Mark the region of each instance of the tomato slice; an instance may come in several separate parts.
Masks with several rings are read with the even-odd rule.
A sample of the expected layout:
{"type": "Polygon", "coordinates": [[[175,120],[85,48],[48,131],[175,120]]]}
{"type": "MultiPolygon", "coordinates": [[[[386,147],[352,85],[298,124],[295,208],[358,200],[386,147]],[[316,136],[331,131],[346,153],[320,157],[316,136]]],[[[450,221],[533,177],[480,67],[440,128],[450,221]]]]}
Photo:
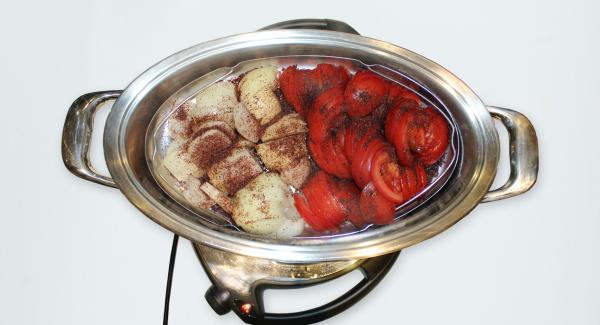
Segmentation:
{"type": "Polygon", "coordinates": [[[343,131],[344,139],[344,153],[347,159],[348,159],[351,163],[354,152],[355,138],[354,136],[355,124],[354,123],[346,125],[343,131]]]}
{"type": "Polygon", "coordinates": [[[322,145],[322,152],[328,152],[329,154],[328,158],[331,160],[331,164],[336,168],[336,172],[332,174],[338,177],[347,179],[351,178],[350,163],[346,157],[343,151],[343,143],[340,143],[340,138],[336,135],[335,137],[331,137],[324,141],[322,145]]]}
{"type": "Polygon", "coordinates": [[[409,128],[412,121],[417,111],[413,109],[407,110],[397,119],[396,123],[395,132],[392,136],[398,159],[402,165],[407,166],[412,166],[415,162],[415,158],[411,150],[409,142],[409,128]]]}
{"type": "Polygon", "coordinates": [[[373,160],[373,164],[371,170],[371,179],[373,184],[379,193],[388,200],[397,204],[403,203],[406,199],[405,195],[401,190],[397,191],[392,185],[393,179],[400,177],[398,170],[398,166],[392,167],[384,168],[384,165],[391,165],[396,163],[391,160],[389,155],[384,149],[377,152],[373,160]],[[396,175],[384,175],[386,172],[390,174],[393,173],[396,175]]]}
{"type": "Polygon", "coordinates": [[[389,100],[393,103],[400,100],[405,99],[413,100],[417,106],[421,103],[421,98],[417,94],[410,90],[392,81],[389,88],[388,95],[389,100]]]}
{"type": "Polygon", "coordinates": [[[351,170],[352,176],[356,184],[362,189],[371,179],[372,160],[374,155],[381,149],[386,147],[386,144],[381,137],[374,137],[365,143],[360,141],[355,152],[355,155],[351,165],[351,170]]]}
{"type": "Polygon", "coordinates": [[[416,178],[417,176],[418,191],[422,190],[426,187],[428,183],[427,174],[425,169],[422,164],[416,164],[414,168],[415,168],[416,178]]]}
{"type": "Polygon", "coordinates": [[[443,116],[436,110],[430,107],[429,107],[422,112],[428,117],[429,123],[425,126],[424,137],[424,149],[419,152],[417,150],[417,157],[426,165],[431,165],[437,162],[443,155],[448,145],[448,135],[449,131],[447,123],[443,116]]]}
{"type": "Polygon", "coordinates": [[[300,215],[313,229],[321,231],[328,229],[328,224],[321,221],[315,214],[309,206],[305,197],[297,193],[293,195],[294,205],[300,215]]]}
{"type": "Polygon", "coordinates": [[[371,223],[378,224],[388,224],[392,222],[394,218],[394,213],[396,205],[392,202],[384,198],[376,189],[373,183],[368,183],[362,190],[360,198],[360,208],[364,218],[371,223]]]}
{"type": "Polygon", "coordinates": [[[321,63],[316,66],[311,72],[310,78],[315,84],[316,92],[323,92],[331,88],[336,87],[340,87],[343,89],[345,88],[348,82],[349,78],[348,72],[345,67],[338,65],[334,65],[325,63],[321,63]]]}
{"type": "Polygon", "coordinates": [[[346,214],[343,206],[334,198],[332,193],[330,190],[330,181],[332,177],[322,171],[318,171],[310,177],[302,188],[302,191],[307,201],[311,211],[314,213],[314,220],[307,220],[307,222],[315,224],[318,230],[329,230],[337,228],[340,223],[344,221],[346,214]]]}
{"type": "Polygon", "coordinates": [[[334,87],[320,94],[315,101],[313,105],[308,112],[307,117],[307,123],[309,128],[308,133],[310,138],[320,143],[333,133],[334,127],[341,125],[344,119],[344,114],[345,109],[344,102],[343,89],[339,87],[334,87]]]}
{"type": "Polygon", "coordinates": [[[312,139],[308,138],[308,146],[309,152],[311,156],[314,161],[320,168],[329,173],[334,173],[336,170],[335,166],[333,166],[332,162],[328,158],[322,151],[321,145],[312,139]]]}
{"type": "Polygon", "coordinates": [[[388,91],[389,84],[380,76],[368,70],[362,70],[357,72],[347,85],[344,93],[346,102],[348,105],[348,114],[352,117],[362,117],[368,115],[376,108],[382,104],[388,91]]]}
{"type": "Polygon", "coordinates": [[[405,183],[406,185],[402,190],[405,196],[406,200],[408,200],[416,195],[418,191],[416,174],[415,174],[414,170],[410,167],[405,167],[401,174],[405,179],[406,181],[405,183]]]}
{"type": "Polygon", "coordinates": [[[279,85],[284,98],[294,109],[298,113],[305,118],[307,108],[305,101],[305,95],[301,92],[306,89],[305,84],[306,76],[308,72],[307,70],[300,70],[295,66],[289,66],[280,73],[279,78],[279,85]]]}
{"type": "Polygon", "coordinates": [[[331,179],[334,181],[330,185],[330,190],[334,197],[344,209],[346,217],[356,226],[360,227],[366,223],[362,218],[360,211],[359,202],[360,191],[352,181],[348,180],[339,180],[331,179]]]}
{"type": "Polygon", "coordinates": [[[331,88],[338,87],[344,89],[349,79],[348,72],[344,67],[327,64],[320,64],[314,69],[299,69],[295,66],[290,66],[283,70],[279,76],[279,85],[282,93],[287,102],[301,115],[305,117],[312,104],[312,101],[325,91],[331,88]]]}
{"type": "Polygon", "coordinates": [[[312,139],[308,139],[308,147],[312,158],[321,169],[328,173],[344,179],[351,179],[351,174],[350,163],[347,159],[340,144],[337,144],[336,138],[330,137],[323,141],[320,145],[312,139]]]}
{"type": "Polygon", "coordinates": [[[378,128],[375,124],[369,123],[363,123],[355,121],[347,126],[352,130],[346,133],[346,138],[344,142],[346,157],[352,162],[357,157],[355,157],[359,152],[358,148],[362,145],[369,141],[374,137],[377,136],[378,128]]]}

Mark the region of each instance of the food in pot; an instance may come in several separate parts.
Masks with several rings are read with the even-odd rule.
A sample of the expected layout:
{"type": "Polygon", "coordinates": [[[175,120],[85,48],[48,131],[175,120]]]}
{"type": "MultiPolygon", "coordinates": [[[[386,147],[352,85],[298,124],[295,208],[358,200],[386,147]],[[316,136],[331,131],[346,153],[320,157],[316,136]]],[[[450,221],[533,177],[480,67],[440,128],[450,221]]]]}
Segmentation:
{"type": "Polygon", "coordinates": [[[278,237],[299,236],[307,232],[333,233],[349,225],[359,230],[370,224],[386,224],[393,221],[396,208],[412,199],[425,189],[435,175],[434,165],[443,158],[449,143],[449,128],[444,116],[417,95],[412,89],[386,79],[369,70],[360,70],[352,75],[343,65],[319,64],[313,69],[300,69],[293,65],[280,70],[272,66],[263,66],[238,77],[217,82],[180,106],[167,121],[173,139],[164,158],[164,165],[178,182],[186,198],[196,206],[205,208],[211,204],[230,214],[233,223],[249,233],[278,237]]]}
{"type": "Polygon", "coordinates": [[[319,64],[315,69],[303,71],[290,66],[281,73],[280,80],[283,94],[298,112],[306,116],[308,125],[308,145],[311,157],[321,170],[311,176],[295,197],[296,206],[309,225],[316,230],[336,230],[346,219],[358,227],[371,223],[384,224],[393,222],[395,207],[413,198],[427,186],[428,178],[425,167],[438,162],[448,147],[448,127],[444,118],[439,112],[423,103],[419,97],[409,90],[387,80],[369,70],[360,70],[348,81],[342,67],[328,67],[319,64]],[[382,135],[382,126],[386,132],[382,135]]]}
{"type": "Polygon", "coordinates": [[[247,185],[236,193],[234,207],[232,215],[237,225],[238,225],[247,232],[278,237],[288,237],[300,235],[304,228],[304,222],[296,210],[291,194],[288,187],[278,175],[274,173],[265,173],[260,175],[247,185]]]}
{"type": "Polygon", "coordinates": [[[307,130],[306,123],[298,114],[282,111],[280,100],[275,92],[278,88],[277,69],[273,67],[263,67],[249,72],[242,77],[238,85],[231,81],[218,82],[203,90],[177,108],[169,118],[166,126],[172,140],[163,159],[164,166],[177,181],[176,185],[190,204],[196,207],[207,208],[213,207],[219,211],[231,214],[235,223],[248,232],[279,237],[299,235],[304,230],[304,222],[296,213],[291,198],[292,190],[303,184],[311,169],[305,138],[307,130]],[[242,203],[236,198],[263,194],[267,196],[260,207],[270,215],[261,215],[250,205],[242,203]],[[286,212],[286,217],[278,221],[272,217],[282,215],[282,211],[286,212]],[[266,178],[258,178],[268,170],[272,173],[266,178]],[[254,189],[273,188],[263,193],[254,189]],[[288,204],[280,202],[283,197],[288,198],[288,204]],[[289,218],[295,213],[297,219],[289,218]],[[255,180],[252,187],[246,187],[255,180]],[[247,214],[256,214],[249,218],[247,214]],[[282,188],[286,194],[281,193],[282,188]]]}

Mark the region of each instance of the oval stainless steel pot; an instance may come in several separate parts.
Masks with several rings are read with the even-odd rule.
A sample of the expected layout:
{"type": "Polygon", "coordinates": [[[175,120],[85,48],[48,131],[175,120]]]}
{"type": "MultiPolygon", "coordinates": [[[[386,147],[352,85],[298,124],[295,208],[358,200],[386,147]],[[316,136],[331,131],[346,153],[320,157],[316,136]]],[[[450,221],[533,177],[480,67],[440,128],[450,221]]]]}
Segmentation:
{"type": "Polygon", "coordinates": [[[400,250],[436,235],[460,220],[481,202],[495,201],[520,194],[531,188],[536,181],[538,166],[537,138],[533,126],[525,116],[513,110],[485,105],[467,85],[441,66],[417,54],[392,44],[358,35],[353,28],[343,22],[311,19],[285,22],[269,26],[260,31],[236,35],[200,44],[174,54],[145,71],[123,91],[106,91],[83,95],[74,102],[67,115],[63,133],[62,152],[65,166],[77,176],[104,185],[119,188],[128,199],[148,217],[168,229],[191,240],[214,286],[207,293],[207,299],[216,312],[223,313],[232,308],[244,321],[251,323],[271,323],[304,324],[319,321],[343,311],[365,295],[386,273],[395,260],[400,250]],[[356,59],[368,64],[386,66],[408,76],[427,90],[449,113],[459,132],[460,162],[444,187],[427,203],[393,224],[363,232],[332,238],[311,238],[271,239],[226,229],[202,220],[165,194],[152,176],[147,164],[145,154],[146,134],[149,124],[160,105],[174,93],[197,78],[219,68],[230,67],[247,60],[292,55],[333,56],[356,59]],[[364,280],[346,294],[326,305],[304,312],[285,314],[269,314],[264,311],[259,287],[273,285],[294,286],[315,284],[341,275],[359,267],[365,276],[364,280]],[[100,175],[91,165],[88,154],[94,114],[100,103],[116,98],[106,123],[104,135],[104,153],[111,176],[100,175]],[[510,178],[497,190],[489,191],[496,174],[500,148],[493,118],[499,119],[509,132],[510,178]],[[256,308],[245,313],[245,304],[256,308]]]}
{"type": "Polygon", "coordinates": [[[98,183],[119,188],[134,205],[150,218],[166,228],[191,240],[231,252],[285,262],[313,262],[373,257],[400,250],[438,234],[461,219],[479,203],[502,199],[522,193],[534,184],[537,173],[537,141],[533,127],[526,117],[512,110],[486,106],[470,88],[454,75],[439,65],[415,53],[389,43],[349,33],[320,30],[293,29],[252,32],[223,38],[197,45],[172,55],[145,71],[122,92],[102,92],[85,95],[75,102],[69,113],[64,127],[63,158],[68,168],[79,176],[98,183]],[[147,166],[145,153],[146,131],[149,123],[159,106],[173,93],[198,77],[221,67],[234,65],[244,60],[301,54],[338,56],[357,59],[368,64],[378,64],[404,73],[429,90],[449,111],[458,128],[462,158],[452,177],[434,199],[399,222],[360,233],[332,238],[271,239],[230,230],[224,230],[199,218],[166,195],[153,178],[147,166]],[[104,135],[104,152],[111,177],[98,175],[90,164],[87,155],[93,113],[98,103],[109,98],[117,98],[107,119],[104,135]],[[492,117],[500,119],[508,129],[510,137],[511,176],[506,184],[497,190],[488,192],[495,176],[500,151],[498,137],[492,117]]]}

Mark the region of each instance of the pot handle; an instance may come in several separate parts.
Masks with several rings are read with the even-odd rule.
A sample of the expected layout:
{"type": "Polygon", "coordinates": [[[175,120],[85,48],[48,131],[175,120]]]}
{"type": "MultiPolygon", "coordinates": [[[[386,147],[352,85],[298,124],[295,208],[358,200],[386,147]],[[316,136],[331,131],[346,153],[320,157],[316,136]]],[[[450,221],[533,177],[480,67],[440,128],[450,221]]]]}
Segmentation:
{"type": "MultiPolygon", "coordinates": [[[[236,314],[245,322],[249,324],[284,324],[288,325],[301,324],[313,324],[330,318],[346,310],[359,301],[375,287],[387,273],[396,260],[400,252],[396,252],[385,255],[367,259],[358,269],[363,273],[364,279],[357,284],[346,293],[326,304],[315,308],[303,311],[288,313],[255,313],[245,314],[242,308],[235,308],[236,314]]],[[[269,288],[268,284],[255,289],[255,300],[259,311],[264,311],[262,296],[264,289],[269,288]]],[[[275,288],[278,286],[271,286],[275,288]]]]}
{"type": "Polygon", "coordinates": [[[277,23],[264,27],[258,30],[288,29],[313,29],[334,31],[360,35],[355,29],[348,24],[344,22],[330,19],[297,19],[295,20],[290,20],[277,23]]]}
{"type": "Polygon", "coordinates": [[[62,138],[62,155],[63,161],[67,169],[77,176],[86,180],[107,186],[117,188],[115,183],[112,178],[108,176],[100,175],[91,164],[89,157],[89,150],[94,118],[95,113],[100,104],[106,101],[118,98],[122,91],[103,91],[90,93],[81,96],[74,101],[69,110],[64,124],[62,138]]]}
{"type": "Polygon", "coordinates": [[[536,182],[538,171],[539,156],[537,136],[533,126],[527,117],[520,113],[509,109],[491,106],[487,106],[488,110],[493,117],[501,121],[508,131],[509,137],[510,173],[509,178],[505,184],[497,189],[488,192],[484,197],[482,202],[488,202],[495,201],[515,196],[523,193],[529,190],[536,182]]]}

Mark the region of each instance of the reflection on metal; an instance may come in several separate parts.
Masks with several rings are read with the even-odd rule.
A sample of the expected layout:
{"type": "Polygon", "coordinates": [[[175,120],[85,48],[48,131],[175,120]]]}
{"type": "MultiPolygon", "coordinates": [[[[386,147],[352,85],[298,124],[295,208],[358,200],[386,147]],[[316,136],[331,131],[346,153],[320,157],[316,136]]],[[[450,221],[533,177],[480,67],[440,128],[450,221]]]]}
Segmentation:
{"type": "Polygon", "coordinates": [[[89,152],[94,116],[100,104],[106,101],[116,99],[121,93],[121,91],[106,91],[90,93],[81,96],[74,102],[68,112],[63,129],[62,142],[62,153],[63,161],[68,170],[77,176],[96,183],[112,187],[117,187],[111,177],[99,175],[91,164],[89,157],[89,152]]]}
{"type": "Polygon", "coordinates": [[[499,119],[507,129],[509,136],[510,176],[506,183],[498,189],[488,192],[484,197],[482,202],[489,202],[503,199],[518,195],[527,191],[535,184],[537,178],[539,159],[538,143],[535,129],[527,117],[520,113],[509,109],[497,107],[488,106],[488,109],[494,118],[499,119]]]}
{"type": "Polygon", "coordinates": [[[220,315],[224,314],[232,310],[246,322],[255,323],[261,323],[270,319],[294,321],[298,323],[312,322],[328,318],[348,308],[369,292],[385,275],[397,258],[399,252],[377,257],[361,260],[348,260],[314,263],[282,263],[267,259],[252,257],[220,250],[198,243],[193,243],[193,247],[213,285],[207,290],[205,297],[210,306],[220,315]],[[308,311],[285,314],[271,314],[265,312],[262,296],[264,289],[271,288],[294,288],[318,284],[341,276],[355,269],[359,269],[363,274],[365,278],[349,291],[343,295],[327,304],[308,311]]]}

